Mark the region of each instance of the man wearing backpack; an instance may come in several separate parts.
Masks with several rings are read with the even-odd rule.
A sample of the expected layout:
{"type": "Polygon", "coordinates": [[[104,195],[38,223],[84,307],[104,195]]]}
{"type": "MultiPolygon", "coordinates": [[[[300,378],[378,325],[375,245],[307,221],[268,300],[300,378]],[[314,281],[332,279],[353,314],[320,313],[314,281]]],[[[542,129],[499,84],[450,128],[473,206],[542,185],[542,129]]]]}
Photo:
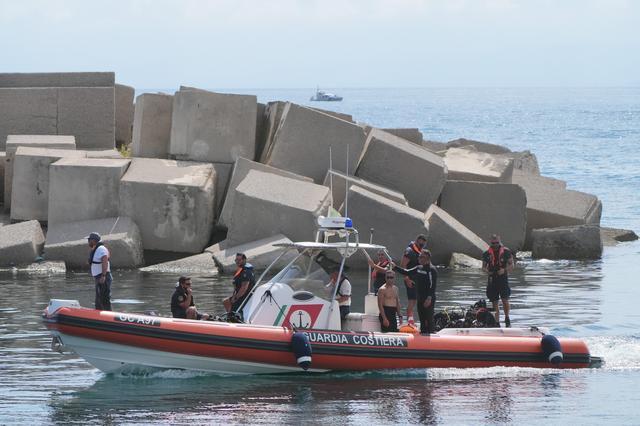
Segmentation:
{"type": "Polygon", "coordinates": [[[93,232],[87,237],[89,247],[91,251],[89,256],[90,272],[95,281],[95,309],[111,311],[111,300],[110,302],[112,278],[110,267],[110,254],[108,250],[101,241],[101,237],[97,232],[93,232]]]}

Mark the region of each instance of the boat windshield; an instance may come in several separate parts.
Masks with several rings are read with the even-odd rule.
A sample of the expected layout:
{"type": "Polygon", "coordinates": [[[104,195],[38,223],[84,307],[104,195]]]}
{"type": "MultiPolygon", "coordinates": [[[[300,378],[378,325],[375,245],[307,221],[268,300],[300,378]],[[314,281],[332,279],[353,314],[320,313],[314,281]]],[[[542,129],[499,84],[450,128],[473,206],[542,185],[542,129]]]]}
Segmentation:
{"type": "Polygon", "coordinates": [[[305,290],[321,296],[326,292],[325,286],[330,280],[329,274],[331,269],[341,266],[340,264],[331,260],[320,250],[314,250],[308,249],[301,252],[294,261],[269,280],[269,283],[284,283],[290,286],[294,291],[305,290]]]}

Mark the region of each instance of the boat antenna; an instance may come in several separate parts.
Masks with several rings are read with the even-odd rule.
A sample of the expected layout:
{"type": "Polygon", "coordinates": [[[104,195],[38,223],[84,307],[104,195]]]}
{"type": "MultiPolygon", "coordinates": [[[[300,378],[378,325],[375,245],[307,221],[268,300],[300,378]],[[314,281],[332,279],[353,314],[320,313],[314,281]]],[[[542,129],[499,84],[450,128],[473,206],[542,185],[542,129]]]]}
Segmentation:
{"type": "Polygon", "coordinates": [[[346,150],[346,169],[345,190],[345,203],[344,201],[345,209],[344,216],[348,218],[348,197],[349,187],[348,183],[349,173],[349,146],[347,143],[346,150]]]}
{"type": "Polygon", "coordinates": [[[334,204],[333,195],[333,183],[332,162],[332,153],[331,146],[329,146],[329,167],[330,189],[330,205],[328,209],[327,216],[330,216],[333,208],[333,202],[334,204]]]}

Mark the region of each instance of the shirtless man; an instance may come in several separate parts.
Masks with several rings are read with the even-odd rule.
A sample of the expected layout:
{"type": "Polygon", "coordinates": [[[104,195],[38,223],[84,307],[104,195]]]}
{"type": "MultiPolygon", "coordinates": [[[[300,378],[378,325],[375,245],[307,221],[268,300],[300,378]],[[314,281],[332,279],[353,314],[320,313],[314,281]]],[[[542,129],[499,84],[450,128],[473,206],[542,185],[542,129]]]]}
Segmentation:
{"type": "Polygon", "coordinates": [[[398,288],[395,284],[395,273],[389,269],[385,274],[385,283],[379,288],[377,297],[380,315],[379,316],[382,332],[398,332],[398,324],[401,319],[400,311],[401,307],[398,292],[398,288]]]}

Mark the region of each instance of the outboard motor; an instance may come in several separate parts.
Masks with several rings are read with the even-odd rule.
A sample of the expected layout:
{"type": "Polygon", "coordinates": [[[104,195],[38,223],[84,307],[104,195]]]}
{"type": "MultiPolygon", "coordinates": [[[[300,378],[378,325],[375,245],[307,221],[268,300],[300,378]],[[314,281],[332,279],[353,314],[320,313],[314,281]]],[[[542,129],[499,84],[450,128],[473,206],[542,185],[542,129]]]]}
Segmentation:
{"type": "Polygon", "coordinates": [[[542,350],[544,354],[548,361],[554,365],[559,365],[563,360],[563,355],[560,342],[555,336],[547,334],[542,337],[541,342],[542,350]]]}
{"type": "Polygon", "coordinates": [[[306,371],[310,367],[312,359],[311,355],[312,351],[309,339],[305,333],[301,332],[295,332],[292,337],[291,342],[291,346],[296,358],[297,364],[306,371]]]}

